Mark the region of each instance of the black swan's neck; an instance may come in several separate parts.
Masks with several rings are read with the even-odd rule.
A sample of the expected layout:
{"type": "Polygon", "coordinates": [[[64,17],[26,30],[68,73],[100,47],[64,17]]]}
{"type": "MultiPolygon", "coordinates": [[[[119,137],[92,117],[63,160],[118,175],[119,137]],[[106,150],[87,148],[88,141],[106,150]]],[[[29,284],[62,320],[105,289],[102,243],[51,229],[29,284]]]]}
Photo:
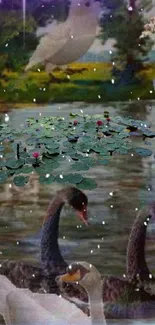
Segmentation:
{"type": "Polygon", "coordinates": [[[129,281],[133,281],[139,279],[142,281],[147,280],[150,278],[150,272],[146,263],[145,256],[145,245],[147,226],[149,222],[150,219],[155,216],[155,203],[154,203],[148,207],[141,209],[138,214],[134,222],[129,239],[127,251],[127,277],[129,281]]]}
{"type": "Polygon", "coordinates": [[[59,224],[60,214],[63,206],[65,202],[62,196],[61,195],[57,195],[51,203],[48,209],[48,211],[47,216],[42,229],[41,246],[41,260],[42,266],[45,271],[49,273],[59,273],[59,268],[63,273],[65,269],[67,265],[67,264],[64,260],[61,254],[58,242],[59,232],[59,224]]]}

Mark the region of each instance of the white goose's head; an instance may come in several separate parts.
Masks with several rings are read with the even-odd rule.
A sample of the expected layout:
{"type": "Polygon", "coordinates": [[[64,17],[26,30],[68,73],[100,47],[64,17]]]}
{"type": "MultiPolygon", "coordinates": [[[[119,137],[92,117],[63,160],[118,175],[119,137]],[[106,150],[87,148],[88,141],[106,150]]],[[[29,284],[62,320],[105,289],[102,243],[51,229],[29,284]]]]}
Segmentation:
{"type": "Polygon", "coordinates": [[[81,261],[83,262],[75,262],[71,264],[67,267],[67,273],[66,273],[63,275],[57,277],[56,279],[58,283],[63,282],[69,283],[73,283],[77,282],[87,290],[89,290],[89,288],[93,286],[100,281],[101,281],[101,276],[98,270],[91,264],[81,261]]]}

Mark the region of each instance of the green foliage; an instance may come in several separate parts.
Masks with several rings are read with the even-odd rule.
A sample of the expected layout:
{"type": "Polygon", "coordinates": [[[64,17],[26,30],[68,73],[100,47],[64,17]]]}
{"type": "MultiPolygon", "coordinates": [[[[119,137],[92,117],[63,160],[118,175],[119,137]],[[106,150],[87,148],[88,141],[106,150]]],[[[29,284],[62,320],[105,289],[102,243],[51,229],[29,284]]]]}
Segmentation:
{"type": "Polygon", "coordinates": [[[113,155],[124,155],[133,152],[141,156],[146,157],[152,155],[152,151],[145,146],[135,147],[134,142],[132,144],[130,135],[133,129],[136,133],[137,131],[143,145],[146,136],[151,138],[155,137],[155,132],[151,131],[147,122],[139,120],[134,120],[128,116],[127,118],[116,116],[107,120],[108,113],[104,114],[92,115],[76,114],[70,113],[68,118],[58,117],[28,118],[25,122],[18,130],[12,129],[10,125],[5,123],[0,125],[1,135],[1,142],[0,151],[4,157],[0,159],[0,183],[5,183],[7,179],[12,177],[13,181],[16,186],[23,186],[29,182],[29,176],[33,173],[38,174],[39,183],[47,185],[56,182],[63,184],[73,184],[82,189],[93,189],[97,186],[96,181],[88,177],[83,177],[82,172],[86,174],[89,169],[97,165],[104,169],[109,167],[113,155]],[[104,123],[100,126],[96,125],[99,119],[104,123]],[[38,158],[33,157],[34,152],[38,152],[38,158]],[[58,168],[66,171],[60,173],[58,168]],[[75,127],[74,118],[78,122],[75,127]],[[72,137],[75,141],[70,141],[72,137]]]}
{"type": "Polygon", "coordinates": [[[105,42],[109,38],[114,38],[116,42],[114,46],[117,54],[112,55],[112,60],[116,62],[118,69],[113,71],[115,76],[119,75],[119,70],[129,70],[124,72],[129,76],[123,75],[124,79],[127,78],[128,83],[134,77],[135,73],[141,69],[143,65],[144,59],[150,50],[153,44],[149,37],[140,39],[140,36],[144,28],[145,21],[143,12],[146,10],[150,10],[152,2],[149,0],[143,0],[143,7],[141,1],[139,3],[135,0],[132,1],[132,4],[119,0],[113,0],[112,5],[109,5],[108,1],[104,1],[103,7],[105,11],[101,20],[101,29],[102,29],[100,38],[105,42]],[[127,7],[132,5],[133,9],[132,11],[129,11],[127,7]],[[142,7],[143,11],[140,11],[142,7]]]}

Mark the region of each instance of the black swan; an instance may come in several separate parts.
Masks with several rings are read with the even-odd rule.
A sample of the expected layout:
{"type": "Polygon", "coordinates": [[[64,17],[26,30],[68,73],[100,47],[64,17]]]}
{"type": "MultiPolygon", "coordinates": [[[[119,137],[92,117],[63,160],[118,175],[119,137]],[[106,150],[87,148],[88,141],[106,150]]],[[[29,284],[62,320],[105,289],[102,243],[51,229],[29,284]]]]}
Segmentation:
{"type": "Polygon", "coordinates": [[[52,292],[59,293],[58,288],[55,281],[55,276],[64,272],[66,268],[67,264],[64,260],[61,254],[58,243],[60,213],[64,204],[67,203],[76,210],[77,214],[86,225],[87,223],[87,208],[88,200],[86,195],[82,191],[75,187],[70,186],[61,190],[57,192],[49,206],[45,220],[42,228],[41,243],[41,266],[29,264],[22,262],[18,262],[10,260],[0,260],[0,274],[7,276],[12,282],[12,283],[18,287],[27,288],[35,292],[35,291],[52,292]]]}
{"type": "MultiPolygon", "coordinates": [[[[60,292],[69,299],[77,298],[81,301],[86,302],[88,301],[87,294],[85,290],[76,284],[69,285],[65,285],[61,288],[58,287],[55,281],[55,276],[62,274],[66,269],[67,264],[62,257],[58,244],[58,230],[60,214],[63,205],[67,202],[74,208],[77,210],[78,214],[86,224],[87,222],[87,205],[88,201],[86,195],[81,191],[74,187],[68,187],[57,192],[50,205],[48,211],[42,230],[41,247],[41,266],[27,264],[20,262],[5,260],[0,260],[0,273],[8,277],[17,287],[28,288],[34,292],[47,292],[59,294],[60,292]]],[[[154,278],[150,279],[149,275],[150,273],[147,267],[145,260],[144,245],[145,247],[146,226],[151,217],[155,215],[155,204],[150,205],[152,206],[140,210],[132,228],[127,251],[127,277],[126,279],[109,276],[104,278],[103,287],[103,301],[108,303],[105,312],[106,317],[113,318],[130,316],[128,310],[123,307],[123,312],[121,305],[123,301],[126,305],[136,303],[150,302],[151,303],[155,301],[155,295],[153,290],[151,290],[153,284],[154,278]],[[119,313],[116,307],[116,302],[120,302],[119,313]]],[[[83,309],[86,313],[89,313],[88,308],[79,304],[79,307],[83,309]]],[[[130,313],[132,318],[133,313],[130,313]]]]}
{"type": "MultiPolygon", "coordinates": [[[[105,304],[105,310],[104,310],[106,318],[142,318],[155,317],[155,281],[147,266],[145,258],[145,243],[147,226],[151,217],[155,218],[155,204],[154,201],[151,205],[141,209],[138,213],[132,227],[128,243],[127,252],[126,275],[126,279],[117,277],[109,276],[103,277],[103,300],[105,304]]],[[[89,307],[82,303],[87,303],[88,299],[83,292],[80,291],[81,296],[80,300],[74,298],[79,295],[76,295],[72,287],[65,287],[64,297],[67,294],[70,300],[73,301],[89,315],[89,307]]]]}

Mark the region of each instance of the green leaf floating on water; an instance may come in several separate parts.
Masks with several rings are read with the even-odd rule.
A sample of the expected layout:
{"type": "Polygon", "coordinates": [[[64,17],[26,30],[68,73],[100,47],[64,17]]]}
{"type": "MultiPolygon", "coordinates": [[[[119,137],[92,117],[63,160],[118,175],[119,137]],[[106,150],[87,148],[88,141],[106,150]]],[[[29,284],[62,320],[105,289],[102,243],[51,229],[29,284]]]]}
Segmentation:
{"type": "Polygon", "coordinates": [[[8,175],[6,171],[0,171],[0,184],[4,184],[6,181],[8,177],[8,175]]]}
{"type": "Polygon", "coordinates": [[[109,116],[111,121],[107,121],[105,114],[87,115],[70,113],[69,117],[56,116],[33,118],[27,119],[23,125],[19,126],[18,130],[13,129],[10,125],[4,123],[0,125],[1,136],[0,137],[1,141],[0,150],[3,156],[0,162],[1,182],[5,182],[8,177],[12,177],[19,186],[23,186],[22,184],[26,183],[27,178],[15,178],[25,176],[21,173],[29,175],[34,171],[39,175],[39,182],[43,184],[50,184],[56,181],[63,184],[75,184],[84,189],[94,189],[97,185],[95,181],[90,178],[84,178],[78,172],[88,170],[96,165],[104,166],[108,165],[115,155],[126,155],[130,151],[135,152],[144,158],[152,155],[152,151],[143,147],[145,138],[149,136],[150,140],[155,137],[155,133],[150,127],[146,121],[134,120],[130,117],[109,116]],[[136,148],[136,143],[130,135],[132,129],[138,130],[139,135],[138,140],[138,148],[136,148]],[[65,174],[54,176],[55,170],[60,167],[62,172],[66,170],[65,174]],[[17,142],[20,147],[20,159],[16,159],[17,153],[17,142]],[[39,152],[39,157],[37,160],[33,157],[33,152],[39,152]],[[96,125],[98,120],[103,121],[99,127],[96,125]],[[76,124],[72,121],[76,119],[76,124]],[[7,168],[7,173],[4,172],[7,168]]]}
{"type": "Polygon", "coordinates": [[[75,170],[79,171],[84,170],[89,170],[89,166],[81,162],[76,162],[78,163],[74,163],[72,166],[72,169],[75,170]]]}
{"type": "Polygon", "coordinates": [[[23,166],[24,164],[24,160],[22,159],[10,159],[6,161],[6,167],[10,169],[17,169],[23,166]]]}
{"type": "Polygon", "coordinates": [[[40,185],[41,184],[52,184],[54,181],[55,177],[53,175],[49,174],[45,175],[47,176],[41,175],[39,178],[40,185]]]}
{"type": "Polygon", "coordinates": [[[26,165],[25,165],[21,168],[16,170],[15,173],[16,174],[22,174],[20,173],[27,174],[32,174],[30,173],[35,172],[35,170],[32,166],[26,165]]]}
{"type": "Polygon", "coordinates": [[[67,175],[68,183],[74,184],[78,184],[81,183],[81,182],[83,179],[82,175],[76,173],[74,174],[75,173],[71,174],[73,173],[67,175]]]}
{"type": "Polygon", "coordinates": [[[93,179],[87,178],[83,178],[82,182],[78,184],[77,185],[79,189],[86,190],[92,190],[96,188],[97,186],[96,180],[95,182],[93,179]]]}
{"type": "Polygon", "coordinates": [[[147,157],[152,155],[152,151],[148,149],[144,148],[136,148],[135,150],[136,154],[137,152],[140,156],[147,157]]]}
{"type": "Polygon", "coordinates": [[[14,184],[19,187],[22,187],[28,183],[29,179],[29,177],[27,176],[15,176],[13,179],[14,184]]]}

